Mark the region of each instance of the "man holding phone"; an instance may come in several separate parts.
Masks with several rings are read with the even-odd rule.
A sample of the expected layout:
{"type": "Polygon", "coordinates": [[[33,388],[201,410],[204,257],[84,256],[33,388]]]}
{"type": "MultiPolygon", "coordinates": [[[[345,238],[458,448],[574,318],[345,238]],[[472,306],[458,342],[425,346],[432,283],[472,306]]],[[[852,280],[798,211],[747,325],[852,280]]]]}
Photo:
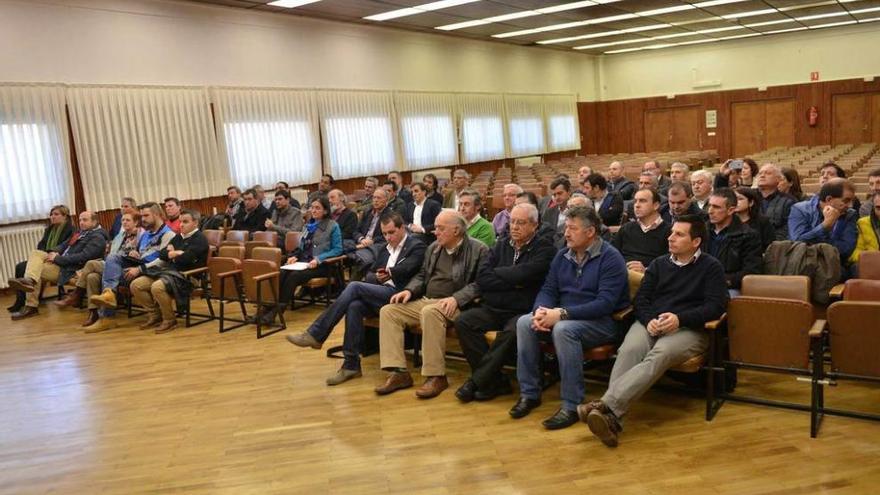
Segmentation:
{"type": "Polygon", "coordinates": [[[330,387],[361,376],[360,357],[364,333],[363,318],[370,315],[375,316],[394,294],[403,288],[421,267],[426,247],[416,236],[408,235],[401,215],[397,212],[387,212],[380,217],[379,221],[384,241],[369,247],[375,251],[364,282],[355,281],[348,284],[340,296],[303,332],[285,337],[296,346],[320,349],[342,317],[346,316],[343,346],[344,361],[341,368],[325,381],[330,387]]]}

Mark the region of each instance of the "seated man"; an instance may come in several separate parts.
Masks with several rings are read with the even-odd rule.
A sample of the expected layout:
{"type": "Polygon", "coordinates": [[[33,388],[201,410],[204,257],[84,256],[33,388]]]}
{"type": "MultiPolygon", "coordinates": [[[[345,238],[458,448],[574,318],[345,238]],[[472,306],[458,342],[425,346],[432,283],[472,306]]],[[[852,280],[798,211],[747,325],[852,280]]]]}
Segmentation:
{"type": "Polygon", "coordinates": [[[605,177],[597,173],[589,175],[583,184],[585,195],[590,198],[595,206],[604,225],[609,226],[616,226],[620,225],[623,212],[623,200],[618,194],[608,191],[605,177]]]}
{"type": "Polygon", "coordinates": [[[241,197],[242,196],[241,189],[237,186],[230,186],[227,190],[227,207],[225,211],[226,220],[230,228],[234,223],[235,219],[239,216],[239,212],[244,208],[244,203],[241,197]]]}
{"type": "Polygon", "coordinates": [[[664,174],[663,168],[661,162],[657,160],[648,160],[643,166],[643,172],[646,172],[650,173],[656,177],[658,182],[658,192],[663,196],[667,195],[668,189],[672,184],[672,180],[664,174]]]}
{"type": "Polygon", "coordinates": [[[513,183],[504,185],[502,195],[504,204],[504,208],[497,213],[492,220],[492,224],[496,234],[499,238],[508,233],[508,226],[511,212],[516,200],[518,194],[524,192],[519,185],[513,183]]]}
{"type": "Polygon", "coordinates": [[[100,320],[86,329],[86,333],[97,333],[115,328],[116,324],[113,318],[114,312],[117,305],[117,289],[123,278],[129,284],[137,278],[145,273],[148,268],[165,266],[166,262],[161,259],[160,254],[176,235],[164,222],[162,209],[155,201],[140,205],[141,223],[144,229],[139,239],[137,250],[130,251],[127,255],[120,253],[112,254],[106,257],[102,278],[102,290],[101,294],[90,297],[88,301],[99,308],[98,315],[100,320]]]}
{"type": "Polygon", "coordinates": [[[290,205],[291,201],[289,190],[280,190],[275,192],[274,199],[274,208],[270,218],[265,220],[264,226],[267,231],[275,231],[278,235],[278,247],[284,247],[286,235],[290,232],[300,232],[304,226],[304,222],[301,210],[290,205]]]}
{"type": "Polygon", "coordinates": [[[842,264],[846,264],[855,249],[858,232],[857,226],[858,214],[851,208],[855,192],[853,184],[846,179],[832,178],[822,185],[818,193],[808,200],[797,203],[792,208],[788,219],[789,239],[793,241],[802,241],[810,244],[825,243],[833,245],[838,250],[842,264]]]}
{"type": "MultiPolygon", "coordinates": [[[[275,193],[281,191],[285,191],[290,192],[290,188],[288,183],[284,181],[278,181],[275,185],[275,193]]],[[[288,205],[298,210],[302,209],[299,201],[292,197],[291,197],[288,205]]],[[[275,195],[273,195],[268,208],[271,215],[277,207],[274,200],[275,195]]]]}
{"type": "Polygon", "coordinates": [[[388,207],[402,215],[405,213],[406,205],[404,201],[397,196],[398,188],[397,183],[392,180],[387,180],[383,185],[383,187],[386,191],[388,195],[388,207]]]}
{"type": "MultiPolygon", "coordinates": [[[[819,182],[820,188],[829,181],[833,179],[846,179],[847,177],[846,172],[838,165],[832,161],[828,161],[821,166],[819,172],[819,182]]],[[[850,207],[858,213],[861,209],[861,203],[858,197],[854,197],[850,207]]]]}
{"type": "Polygon", "coordinates": [[[539,223],[537,208],[530,204],[515,205],[511,213],[509,236],[502,237],[485,259],[475,280],[481,299],[481,306],[465,310],[454,322],[462,350],[473,372],[471,377],[456,392],[455,396],[465,403],[474,400],[489,400],[499,395],[512,392],[510,382],[501,372],[502,367],[516,354],[516,323],[519,316],[531,310],[535,299],[556,251],[550,240],[536,235],[539,223]],[[500,329],[490,349],[485,338],[485,332],[500,329]]]}
{"type": "Polygon", "coordinates": [[[494,246],[496,239],[494,229],[489,221],[482,217],[480,213],[482,209],[482,201],[479,193],[471,189],[465,189],[458,195],[459,201],[458,211],[463,215],[467,224],[467,233],[470,238],[481,241],[489,247],[494,246]]]}
{"type": "Polygon", "coordinates": [[[413,235],[421,240],[427,245],[434,241],[434,224],[437,216],[442,209],[441,204],[433,200],[427,198],[427,193],[426,188],[423,183],[414,183],[411,188],[413,199],[407,206],[403,217],[406,227],[413,235]]]}
{"type": "MultiPolygon", "coordinates": [[[[91,296],[100,294],[102,277],[105,263],[104,259],[96,259],[86,262],[83,268],[77,272],[76,288],[68,293],[61,301],[54,303],[61,308],[78,307],[83,297],[88,301],[91,296]]],[[[122,227],[120,232],[111,242],[109,254],[118,254],[126,256],[133,251],[137,250],[139,240],[142,230],[140,226],[140,215],[136,209],[133,213],[127,212],[123,214],[121,223],[122,227]]],[[[94,303],[88,302],[88,318],[79,329],[84,330],[98,321],[98,308],[94,303]]]]}
{"type": "Polygon", "coordinates": [[[660,205],[660,195],[654,189],[642,189],[635,193],[634,203],[635,221],[624,223],[613,238],[612,243],[622,254],[626,262],[628,270],[643,273],[654,259],[668,252],[668,244],[667,240],[672,225],[665,221],[659,213],[660,205]]]}
{"type": "Polygon", "coordinates": [[[681,162],[673,162],[670,166],[670,172],[669,174],[670,180],[674,182],[677,181],[689,182],[689,178],[690,170],[688,165],[681,162]]]}
{"type": "Polygon", "coordinates": [[[796,202],[795,198],[778,190],[778,185],[783,176],[782,172],[775,164],[767,163],[760,167],[756,180],[758,188],[762,196],[761,209],[763,214],[769,220],[775,231],[775,240],[784,240],[789,239],[788,224],[791,208],[796,202]]]}
{"type": "Polygon", "coordinates": [[[266,230],[265,223],[269,216],[269,212],[260,202],[254,189],[248,189],[242,195],[244,207],[239,210],[234,220],[232,227],[233,230],[245,230],[251,233],[258,231],[262,231],[266,230]]]}
{"type": "Polygon", "coordinates": [[[390,372],[385,383],[375,389],[377,394],[383,395],[413,386],[413,379],[407,369],[404,347],[404,331],[408,326],[420,325],[422,334],[422,375],[426,377],[424,384],[415,392],[418,398],[434,398],[448,387],[445,368],[446,334],[447,323],[456,319],[463,308],[477,297],[478,293],[475,281],[480,264],[489,251],[485,244],[467,236],[465,218],[457,212],[444,211],[436,218],[435,229],[436,241],[429,246],[423,263],[418,274],[380,310],[380,358],[381,368],[390,372]]]}
{"type": "Polygon", "coordinates": [[[320,349],[340,320],[345,316],[345,330],[343,342],[344,360],[340,369],[326,380],[327,385],[333,386],[361,376],[360,355],[365,332],[363,322],[364,317],[378,315],[380,308],[387,304],[392,295],[403,289],[422,266],[426,245],[413,235],[408,235],[400,215],[392,211],[382,216],[380,223],[385,241],[371,246],[376,251],[375,260],[370,267],[364,282],[356,281],[349,283],[333,303],[303,332],[285,337],[296,346],[320,349]]]}
{"type": "Polygon", "coordinates": [[[543,210],[538,206],[542,224],[547,226],[554,231],[563,231],[565,224],[565,219],[563,213],[567,207],[567,203],[571,195],[571,184],[569,180],[564,178],[557,178],[552,181],[550,185],[550,195],[551,201],[547,203],[547,207],[543,210]]]}
{"type": "Polygon", "coordinates": [[[619,350],[612,370],[608,389],[601,399],[578,406],[578,414],[581,420],[587,423],[591,432],[607,446],[616,446],[623,418],[629,410],[630,404],[642,395],[669,369],[707,351],[709,344],[709,337],[704,330],[705,323],[718,318],[724,313],[728,299],[723,267],[718,261],[700,250],[707,236],[705,223],[701,216],[689,215],[679,218],[673,226],[669,241],[669,256],[657,258],[649,265],[633,303],[636,320],[630,328],[619,350]]]}
{"type": "Polygon", "coordinates": [[[533,312],[521,316],[517,322],[517,377],[520,387],[520,399],[508,412],[515,420],[524,417],[541,404],[542,381],[540,372],[542,352],[539,343],[541,339],[551,339],[558,359],[561,384],[562,405],[553,416],[544,420],[543,424],[546,429],[561,429],[576,423],[578,419],[576,408],[584,398],[583,349],[619,342],[621,337],[611,316],[613,312],[625,308],[629,302],[628,277],[624,260],[618,251],[599,237],[601,221],[593,208],[573,207],[568,211],[565,236],[568,248],[558,252],[553,260],[545,281],[533,305],[533,312]]]}
{"type": "Polygon", "coordinates": [[[168,225],[170,229],[176,233],[180,233],[181,229],[180,224],[181,222],[179,218],[181,211],[180,201],[174,197],[170,197],[163,200],[166,220],[165,221],[166,225],[168,225]]]}
{"type": "MultiPolygon", "coordinates": [[[[582,186],[586,180],[589,175],[593,174],[593,169],[589,166],[585,165],[578,168],[578,177],[577,175],[576,183],[582,186]]],[[[577,189],[572,192],[580,193],[588,196],[583,188],[577,189]]]]}
{"type": "Polygon", "coordinates": [[[708,207],[709,197],[713,189],[713,178],[711,173],[707,170],[697,170],[690,175],[690,182],[693,193],[693,203],[701,210],[705,213],[708,213],[708,207]]]}
{"type": "Polygon", "coordinates": [[[364,191],[365,193],[363,198],[357,205],[356,210],[359,215],[372,209],[372,195],[378,185],[378,179],[375,177],[366,177],[364,185],[364,191]]]}
{"type": "Polygon", "coordinates": [[[448,183],[444,190],[442,207],[458,210],[458,194],[465,189],[469,185],[470,176],[466,170],[462,169],[458,169],[453,172],[451,184],[451,188],[448,183]]]}
{"type": "Polygon", "coordinates": [[[138,213],[136,200],[130,197],[126,197],[121,200],[120,210],[115,217],[109,233],[109,239],[115,239],[116,237],[122,229],[122,216],[126,213],[138,214],[138,213]]]}
{"type": "Polygon", "coordinates": [[[133,299],[149,313],[148,321],[139,328],[144,330],[154,328],[156,334],[170,332],[178,326],[172,301],[172,296],[177,302],[179,307],[187,303],[193,287],[189,279],[180,273],[206,266],[209,248],[207,239],[199,229],[200,214],[196,210],[184,209],[181,213],[181,230],[160,253],[160,258],[165,264],[165,268],[145,269],[142,275],[133,280],[130,285],[133,299]]]}
{"type": "Polygon", "coordinates": [[[308,194],[307,199],[308,204],[310,205],[319,197],[326,197],[328,193],[332,190],[335,181],[332,175],[328,174],[323,174],[320,179],[317,190],[312,192],[308,194]]]}
{"type": "Polygon", "coordinates": [[[874,210],[874,198],[880,195],[880,168],[875,168],[868,173],[868,181],[869,189],[866,196],[866,200],[863,204],[859,211],[859,218],[871,215],[874,210]]]}
{"type": "Polygon", "coordinates": [[[705,219],[705,213],[693,203],[693,192],[690,184],[686,182],[678,181],[672,183],[668,189],[667,203],[661,207],[660,213],[664,220],[670,224],[674,223],[677,218],[684,215],[702,215],[705,219]]]}
{"type": "Polygon", "coordinates": [[[354,239],[358,224],[357,214],[347,207],[347,199],[345,194],[339,189],[333,189],[328,193],[328,197],[331,207],[331,213],[330,218],[335,221],[340,228],[345,249],[350,251],[355,244],[354,239]]]}
{"type": "MultiPolygon", "coordinates": [[[[659,194],[659,189],[657,177],[650,172],[642,172],[639,177],[638,182],[638,190],[648,189],[650,190],[657,191],[660,199],[660,204],[661,210],[667,203],[667,197],[660,193],[659,194]]],[[[622,219],[622,223],[636,221],[636,218],[634,210],[634,200],[624,201],[624,215],[622,219]]]]}
{"type": "Polygon", "coordinates": [[[395,210],[387,206],[389,197],[386,188],[380,187],[373,192],[372,201],[372,209],[363,214],[354,235],[355,239],[355,252],[349,255],[353,259],[357,273],[355,278],[361,278],[360,270],[364,267],[369,265],[375,260],[373,259],[374,251],[370,248],[373,244],[385,242],[381,232],[381,227],[379,220],[382,216],[395,210]]]}
{"type": "Polygon", "coordinates": [[[63,285],[90,260],[99,259],[103,256],[108,240],[107,232],[99,225],[97,215],[89,210],[79,214],[79,230],[69,237],[67,241],[59,244],[52,251],[33,250],[28,257],[24,277],[7,280],[11,290],[23,291],[26,295],[25,306],[11,315],[13,321],[24,319],[38,314],[39,299],[42,283],[46,281],[63,285]]]}
{"type": "Polygon", "coordinates": [[[632,200],[637,189],[636,184],[624,176],[624,166],[620,162],[616,161],[610,164],[608,170],[608,191],[618,193],[624,201],[632,200]]]}
{"type": "Polygon", "coordinates": [[[404,185],[401,173],[397,171],[388,172],[387,180],[393,181],[396,186],[396,196],[403,201],[405,205],[407,205],[413,202],[413,196],[410,188],[404,185]]]}
{"type": "Polygon", "coordinates": [[[763,251],[759,234],[747,226],[743,225],[736,213],[737,198],[735,193],[729,188],[721,188],[715,190],[710,197],[709,215],[710,227],[706,251],[718,260],[724,268],[726,281],[731,297],[738,296],[743,277],[750,274],[758,274],[762,272],[763,258],[763,251]]]}

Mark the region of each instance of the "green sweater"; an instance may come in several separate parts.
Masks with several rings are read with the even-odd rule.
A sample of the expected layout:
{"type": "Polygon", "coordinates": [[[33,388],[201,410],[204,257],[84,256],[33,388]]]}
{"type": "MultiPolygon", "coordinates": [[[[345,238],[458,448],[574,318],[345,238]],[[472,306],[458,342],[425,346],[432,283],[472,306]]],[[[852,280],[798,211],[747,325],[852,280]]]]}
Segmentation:
{"type": "Polygon", "coordinates": [[[489,248],[493,247],[496,241],[495,232],[491,222],[480,216],[477,221],[468,228],[467,233],[470,237],[480,241],[487,245],[489,248]]]}

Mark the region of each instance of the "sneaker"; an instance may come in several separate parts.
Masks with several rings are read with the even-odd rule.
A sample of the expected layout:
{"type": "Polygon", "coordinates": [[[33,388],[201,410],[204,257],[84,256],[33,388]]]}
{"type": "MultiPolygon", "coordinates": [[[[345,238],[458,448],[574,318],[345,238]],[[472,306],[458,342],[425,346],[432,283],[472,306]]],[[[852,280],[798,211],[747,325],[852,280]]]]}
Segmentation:
{"type": "Polygon", "coordinates": [[[312,335],[307,332],[302,332],[298,334],[290,334],[286,336],[287,341],[297,346],[302,347],[310,347],[314,349],[321,349],[322,343],[318,342],[312,335]]]}
{"type": "Polygon", "coordinates": [[[338,385],[352,379],[361,377],[362,373],[360,369],[356,370],[351,370],[343,368],[340,368],[334,375],[326,379],[326,384],[329,386],[333,386],[338,385]]]}

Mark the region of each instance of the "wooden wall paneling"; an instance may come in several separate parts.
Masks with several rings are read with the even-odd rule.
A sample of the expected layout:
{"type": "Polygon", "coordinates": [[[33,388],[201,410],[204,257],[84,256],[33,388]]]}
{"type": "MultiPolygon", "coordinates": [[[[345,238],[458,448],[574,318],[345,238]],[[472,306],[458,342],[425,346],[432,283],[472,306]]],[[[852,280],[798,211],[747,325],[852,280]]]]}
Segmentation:
{"type": "Polygon", "coordinates": [[[673,144],[674,114],[676,110],[670,109],[655,109],[645,111],[643,120],[644,136],[644,146],[646,152],[660,152],[671,151],[673,144]]]}
{"type": "Polygon", "coordinates": [[[780,146],[788,147],[795,146],[795,99],[782,99],[778,100],[767,101],[765,105],[765,140],[764,145],[765,149],[780,146]]]}
{"type": "Polygon", "coordinates": [[[880,93],[875,93],[870,96],[870,105],[867,107],[870,108],[870,134],[869,136],[870,142],[880,143],[880,93]]]}
{"type": "Polygon", "coordinates": [[[701,142],[701,136],[702,128],[700,116],[700,110],[701,106],[692,106],[675,108],[673,112],[673,137],[671,145],[672,151],[685,151],[702,149],[701,142]]]}
{"type": "Polygon", "coordinates": [[[862,94],[842,94],[833,96],[832,101],[833,120],[832,129],[832,144],[853,144],[867,141],[867,124],[866,97],[862,94]]]}
{"type": "Polygon", "coordinates": [[[741,102],[732,104],[731,108],[732,118],[732,156],[741,157],[764,149],[765,135],[764,137],[765,106],[764,102],[741,102]]]}
{"type": "Polygon", "coordinates": [[[595,154],[599,154],[598,133],[598,103],[594,102],[578,102],[578,114],[581,149],[581,154],[586,155],[595,154]]]}

